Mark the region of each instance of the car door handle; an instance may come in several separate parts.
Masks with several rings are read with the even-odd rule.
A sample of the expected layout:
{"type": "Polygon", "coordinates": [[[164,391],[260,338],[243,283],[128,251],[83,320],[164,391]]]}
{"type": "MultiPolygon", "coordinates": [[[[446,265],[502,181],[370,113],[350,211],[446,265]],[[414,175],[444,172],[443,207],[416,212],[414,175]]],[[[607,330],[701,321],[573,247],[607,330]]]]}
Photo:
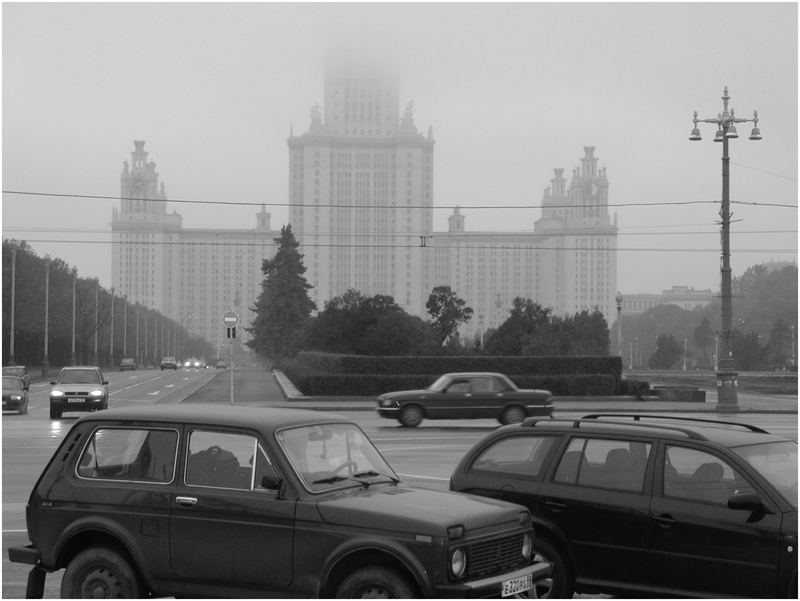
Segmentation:
{"type": "Polygon", "coordinates": [[[566,509],[567,507],[566,503],[559,501],[552,500],[548,500],[544,502],[546,506],[555,512],[560,512],[566,509]]]}
{"type": "Polygon", "coordinates": [[[662,514],[653,518],[661,527],[666,528],[670,528],[676,524],[677,520],[672,516],[668,514],[662,514]]]}
{"type": "Polygon", "coordinates": [[[193,497],[177,496],[175,501],[180,505],[185,507],[189,507],[198,503],[198,499],[193,497]]]}

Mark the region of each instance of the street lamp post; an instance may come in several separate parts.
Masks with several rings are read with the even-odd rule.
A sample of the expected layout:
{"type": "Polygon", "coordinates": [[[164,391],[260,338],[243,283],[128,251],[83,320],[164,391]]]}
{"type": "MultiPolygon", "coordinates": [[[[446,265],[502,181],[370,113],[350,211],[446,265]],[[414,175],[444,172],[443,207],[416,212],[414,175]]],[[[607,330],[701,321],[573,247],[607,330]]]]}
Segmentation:
{"type": "Polygon", "coordinates": [[[73,268],[72,273],[73,277],[72,312],[72,321],[71,344],[71,357],[70,359],[71,365],[77,365],[76,352],[76,299],[77,277],[77,268],[73,268]]]}
{"type": "Polygon", "coordinates": [[[729,140],[739,138],[734,124],[749,122],[754,124],[749,140],[761,140],[757,111],[753,112],[753,119],[736,118],[733,109],[728,110],[728,89],[726,85],[722,98],[723,102],[723,112],[713,119],[698,119],[696,110],[693,119],[694,127],[689,138],[692,142],[701,140],[698,123],[711,123],[718,126],[714,141],[723,143],[722,166],[722,195],[720,215],[721,219],[721,320],[721,355],[718,359],[717,384],[718,404],[717,411],[733,412],[738,411],[737,384],[737,376],[732,349],[732,294],[730,252],[730,207],[729,174],[730,160],[728,152],[729,140]]]}
{"type": "Polygon", "coordinates": [[[622,293],[618,291],[615,298],[618,316],[617,321],[617,349],[621,357],[623,353],[622,345],[621,314],[623,303],[623,298],[622,293]]]}
{"type": "Polygon", "coordinates": [[[15,354],[15,296],[16,264],[16,248],[12,246],[11,253],[11,304],[10,327],[9,350],[9,364],[14,366],[15,362],[14,352],[15,354]]]}
{"type": "Polygon", "coordinates": [[[124,303],[123,333],[123,357],[128,357],[127,348],[127,295],[123,295],[124,303]]]}
{"type": "Polygon", "coordinates": [[[46,377],[49,375],[49,360],[48,353],[49,349],[48,345],[49,331],[49,282],[50,260],[49,256],[45,256],[45,313],[44,336],[44,354],[42,368],[42,375],[46,377]]]}
{"type": "Polygon", "coordinates": [[[114,292],[115,290],[113,286],[110,288],[111,296],[110,325],[110,347],[109,366],[114,366],[114,292]]]}
{"type": "Polygon", "coordinates": [[[100,365],[98,350],[98,312],[99,308],[98,304],[99,294],[99,279],[95,277],[95,304],[94,327],[94,364],[100,365]]]}
{"type": "Polygon", "coordinates": [[[140,347],[139,346],[139,308],[137,303],[135,308],[136,320],[135,346],[136,348],[135,355],[137,363],[141,363],[141,360],[139,352],[140,347]]]}

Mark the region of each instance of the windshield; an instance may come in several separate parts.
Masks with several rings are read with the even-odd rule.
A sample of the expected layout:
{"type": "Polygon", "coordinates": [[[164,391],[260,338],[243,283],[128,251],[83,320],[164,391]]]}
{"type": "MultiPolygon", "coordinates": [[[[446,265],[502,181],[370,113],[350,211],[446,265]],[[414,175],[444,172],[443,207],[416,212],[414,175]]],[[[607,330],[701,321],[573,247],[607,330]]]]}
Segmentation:
{"type": "Polygon", "coordinates": [[[100,384],[101,382],[98,372],[95,370],[88,370],[73,369],[62,371],[58,378],[58,384],[100,384]]]}
{"type": "Polygon", "coordinates": [[[798,474],[797,443],[790,441],[750,445],[732,449],[757,470],[796,508],[798,507],[798,474]]]}
{"type": "Polygon", "coordinates": [[[2,388],[4,392],[17,392],[22,390],[22,384],[18,377],[15,376],[11,377],[2,377],[2,388]]]}
{"type": "Polygon", "coordinates": [[[331,423],[287,429],[277,433],[276,437],[293,468],[309,491],[316,492],[356,485],[368,485],[379,479],[397,481],[397,476],[363,432],[355,424],[331,423]]]}
{"type": "Polygon", "coordinates": [[[448,384],[452,381],[451,376],[443,375],[438,378],[435,382],[428,387],[430,390],[437,391],[443,391],[448,384]]]}

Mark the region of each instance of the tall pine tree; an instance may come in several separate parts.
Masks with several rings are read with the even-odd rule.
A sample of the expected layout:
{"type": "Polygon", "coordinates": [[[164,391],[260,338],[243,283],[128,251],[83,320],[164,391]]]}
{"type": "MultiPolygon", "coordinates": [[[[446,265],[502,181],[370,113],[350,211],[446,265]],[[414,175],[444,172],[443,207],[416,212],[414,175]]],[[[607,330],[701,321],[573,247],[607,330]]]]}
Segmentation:
{"type": "Polygon", "coordinates": [[[316,307],[315,303],[309,298],[308,291],[311,287],[304,276],[306,269],[303,263],[303,256],[297,250],[299,245],[292,232],[291,225],[282,227],[276,254],[272,259],[265,259],[262,264],[262,272],[265,276],[262,282],[262,290],[253,309],[255,317],[250,327],[245,330],[252,335],[247,345],[260,355],[274,359],[278,359],[293,356],[298,350],[299,339],[305,324],[316,307]]]}

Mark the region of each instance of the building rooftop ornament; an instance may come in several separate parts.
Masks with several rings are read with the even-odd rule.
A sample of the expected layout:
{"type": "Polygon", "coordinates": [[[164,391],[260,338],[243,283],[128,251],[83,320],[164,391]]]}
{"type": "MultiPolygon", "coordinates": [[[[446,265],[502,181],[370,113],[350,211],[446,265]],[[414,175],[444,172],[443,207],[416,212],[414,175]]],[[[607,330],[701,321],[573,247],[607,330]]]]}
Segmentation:
{"type": "Polygon", "coordinates": [[[311,109],[311,124],[309,129],[309,133],[315,134],[316,133],[322,133],[324,129],[322,122],[322,112],[319,103],[315,103],[311,109]]]}
{"type": "Polygon", "coordinates": [[[414,134],[418,133],[414,122],[413,113],[413,100],[408,103],[400,121],[400,132],[406,134],[414,134]]]}

